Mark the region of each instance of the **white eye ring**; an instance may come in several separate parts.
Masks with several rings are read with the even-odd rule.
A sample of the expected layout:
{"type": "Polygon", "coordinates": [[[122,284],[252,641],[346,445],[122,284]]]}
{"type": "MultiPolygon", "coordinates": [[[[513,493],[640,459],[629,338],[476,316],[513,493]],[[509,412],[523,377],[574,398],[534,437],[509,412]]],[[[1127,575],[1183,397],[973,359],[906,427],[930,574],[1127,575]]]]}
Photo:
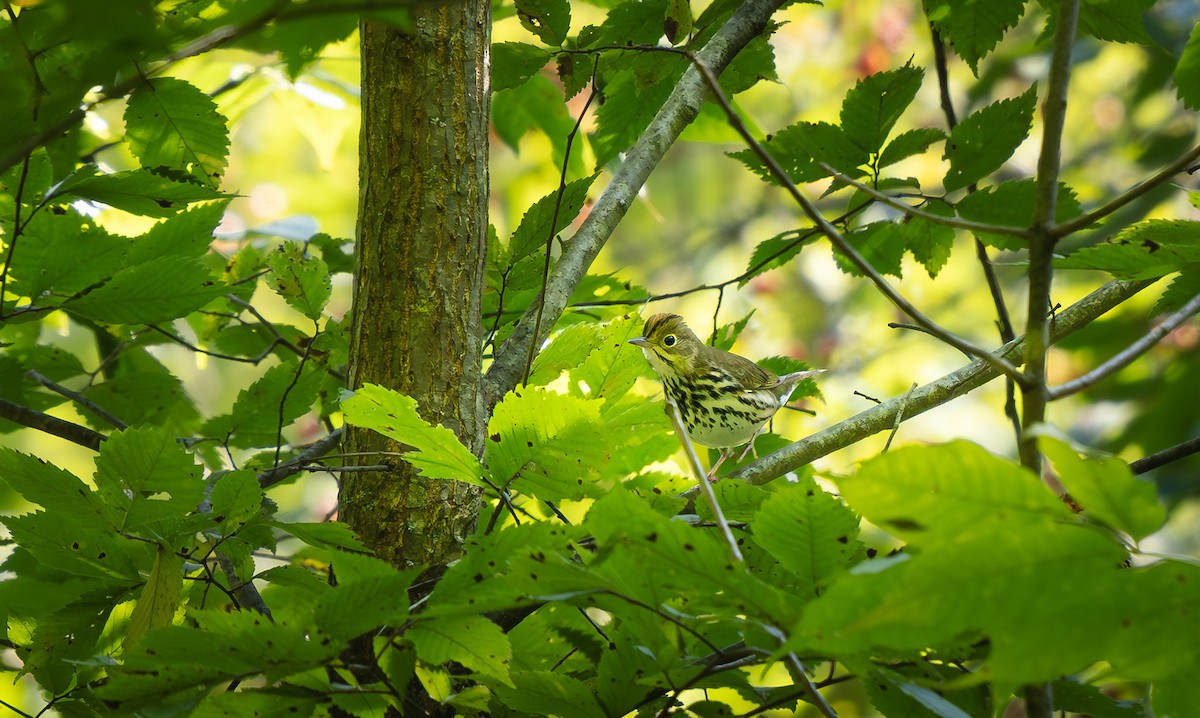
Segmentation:
{"type": "Polygon", "coordinates": [[[674,334],[670,334],[663,338],[663,345],[667,347],[671,347],[675,345],[676,341],[676,337],[674,334]]]}

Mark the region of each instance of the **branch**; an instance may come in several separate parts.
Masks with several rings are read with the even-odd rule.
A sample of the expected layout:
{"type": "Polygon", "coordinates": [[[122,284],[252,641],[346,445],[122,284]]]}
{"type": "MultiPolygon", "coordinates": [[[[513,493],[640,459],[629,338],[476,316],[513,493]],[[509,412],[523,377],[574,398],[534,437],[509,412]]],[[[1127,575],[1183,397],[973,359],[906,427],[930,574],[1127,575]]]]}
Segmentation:
{"type": "MultiPolygon", "coordinates": [[[[904,395],[889,400],[783,448],[731,473],[726,478],[739,479],[755,485],[761,485],[835,451],[846,447],[874,434],[890,430],[902,409],[907,420],[965,394],[999,376],[999,371],[982,360],[976,360],[956,371],[904,395]]],[[[1080,329],[1151,284],[1153,279],[1135,282],[1113,281],[1101,287],[1058,314],[1052,337],[1056,341],[1080,329]]],[[[996,353],[1015,360],[1020,357],[1024,342],[1023,338],[1006,344],[996,353]]]]}
{"type": "Polygon", "coordinates": [[[98,452],[102,441],[107,440],[106,436],[87,427],[64,420],[0,398],[0,419],[6,419],[26,427],[36,429],[98,452]]]}
{"type": "Polygon", "coordinates": [[[924,211],[912,206],[840,172],[828,164],[821,161],[818,165],[838,181],[849,185],[886,205],[913,217],[922,219],[933,223],[978,233],[988,233],[1015,237],[1023,239],[1029,237],[1029,229],[977,222],[956,217],[943,216],[924,211]]]}
{"type": "Polygon", "coordinates": [[[1200,452],[1200,437],[1196,437],[1132,462],[1128,465],[1134,474],[1141,474],[1175,461],[1200,452]]]}
{"type": "Polygon", "coordinates": [[[1088,388],[1101,380],[1125,367],[1148,350],[1198,312],[1200,308],[1200,293],[1180,309],[1169,315],[1157,326],[1140,339],[1091,371],[1050,390],[1049,398],[1053,400],[1068,396],[1088,388]]]}
{"type": "Polygon", "coordinates": [[[34,370],[30,370],[25,373],[27,377],[64,397],[69,399],[91,412],[118,430],[125,430],[128,425],[120,419],[84,396],[57,383],[34,370]]]}
{"type": "Polygon", "coordinates": [[[1055,226],[1051,230],[1052,236],[1059,238],[1090,226],[1152,190],[1181,172],[1190,172],[1195,171],[1188,166],[1200,157],[1200,145],[1198,145],[1156,174],[1119,195],[1096,209],[1055,226]]]}
{"type": "Polygon", "coordinates": [[[666,399],[667,413],[684,448],[693,474],[697,481],[697,488],[704,496],[713,514],[713,518],[726,545],[734,563],[744,563],[744,558],[716,496],[709,479],[702,467],[684,423],[678,405],[669,395],[666,399]]]}
{"type": "MultiPolygon", "coordinates": [[[[518,384],[530,346],[541,345],[595,258],[637,196],[650,174],[687,125],[697,116],[704,100],[706,83],[694,65],[686,71],[654,119],[632,147],[571,241],[567,242],[546,286],[544,305],[531,306],[517,324],[512,334],[498,349],[484,379],[484,399],[487,412],[505,394],[518,384]],[[547,319],[535,332],[534,327],[540,306],[547,319]]],[[[745,45],[762,33],[773,13],[785,0],[746,0],[697,55],[718,74],[745,45]]]]}
{"type": "MultiPolygon", "coordinates": [[[[260,472],[257,477],[260,487],[265,489],[305,470],[305,466],[312,461],[322,457],[334,450],[340,443],[344,430],[343,428],[338,428],[325,437],[311,445],[290,461],[273,468],[260,472]]],[[[336,469],[340,471],[344,469],[336,469]]]]}

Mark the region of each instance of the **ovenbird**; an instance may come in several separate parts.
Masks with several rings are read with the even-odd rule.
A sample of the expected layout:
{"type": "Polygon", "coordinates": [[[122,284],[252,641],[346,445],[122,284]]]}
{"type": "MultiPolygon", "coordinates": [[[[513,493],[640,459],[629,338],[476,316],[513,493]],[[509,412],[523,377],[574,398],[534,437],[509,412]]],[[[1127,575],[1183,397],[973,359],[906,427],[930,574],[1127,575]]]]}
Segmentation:
{"type": "Polygon", "coordinates": [[[703,445],[721,450],[721,455],[708,474],[711,479],[720,465],[742,444],[748,444],[739,459],[753,449],[754,439],[764,430],[767,423],[787,402],[799,382],[825,370],[800,371],[778,376],[746,358],[703,343],[677,314],[657,314],[646,320],[642,337],[628,340],[641,348],[647,360],[663,382],[665,392],[677,405],[690,438],[703,445]]]}

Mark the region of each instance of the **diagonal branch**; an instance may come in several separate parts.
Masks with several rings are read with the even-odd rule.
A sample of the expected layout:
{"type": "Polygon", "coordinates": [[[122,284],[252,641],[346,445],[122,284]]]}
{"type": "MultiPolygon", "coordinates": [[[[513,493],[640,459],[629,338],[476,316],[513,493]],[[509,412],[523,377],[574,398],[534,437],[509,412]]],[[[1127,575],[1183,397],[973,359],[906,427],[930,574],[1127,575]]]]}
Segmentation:
{"type": "MultiPolygon", "coordinates": [[[[761,485],[835,451],[846,447],[874,434],[890,430],[899,412],[903,410],[903,419],[907,420],[967,393],[997,377],[999,372],[980,358],[956,371],[904,395],[891,399],[772,453],[749,465],[731,473],[728,478],[743,480],[756,485],[761,485]]],[[[1052,339],[1056,341],[1082,328],[1154,282],[1154,279],[1135,282],[1113,281],[1096,290],[1058,314],[1053,328],[1052,339]]],[[[997,353],[1013,360],[1018,360],[1024,347],[1024,338],[1019,338],[1002,347],[997,353]]]]}
{"type": "Polygon", "coordinates": [[[1085,374],[1051,389],[1048,397],[1053,400],[1074,394],[1086,389],[1128,365],[1200,311],[1200,294],[1198,294],[1177,311],[1169,315],[1157,326],[1141,338],[1100,365],[1085,374]]]}
{"type": "MultiPolygon", "coordinates": [[[[684,74],[661,109],[627,154],[625,159],[575,235],[565,246],[545,288],[543,315],[547,318],[535,332],[537,306],[531,307],[517,324],[512,334],[498,349],[484,379],[484,400],[487,411],[519,382],[530,347],[540,346],[594,259],[631,205],[650,174],[687,125],[698,115],[706,94],[706,82],[693,65],[684,74]]],[[[718,74],[745,45],[762,33],[768,21],[785,0],[746,0],[697,55],[718,74]]]]}

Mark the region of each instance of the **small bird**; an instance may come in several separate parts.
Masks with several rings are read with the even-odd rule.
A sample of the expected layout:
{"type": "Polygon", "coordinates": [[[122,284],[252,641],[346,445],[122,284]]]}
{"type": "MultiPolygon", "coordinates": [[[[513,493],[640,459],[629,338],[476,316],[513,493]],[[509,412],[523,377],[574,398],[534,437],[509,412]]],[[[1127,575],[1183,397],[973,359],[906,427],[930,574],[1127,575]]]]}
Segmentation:
{"type": "Polygon", "coordinates": [[[709,479],[738,446],[748,444],[739,459],[752,450],[754,441],[769,421],[787,402],[799,382],[825,370],[806,370],[778,376],[746,358],[703,343],[678,315],[661,313],[651,316],[645,323],[642,336],[628,341],[642,349],[644,355],[663,383],[666,395],[676,402],[690,438],[703,445],[721,450],[721,455],[707,475],[709,479]]]}

